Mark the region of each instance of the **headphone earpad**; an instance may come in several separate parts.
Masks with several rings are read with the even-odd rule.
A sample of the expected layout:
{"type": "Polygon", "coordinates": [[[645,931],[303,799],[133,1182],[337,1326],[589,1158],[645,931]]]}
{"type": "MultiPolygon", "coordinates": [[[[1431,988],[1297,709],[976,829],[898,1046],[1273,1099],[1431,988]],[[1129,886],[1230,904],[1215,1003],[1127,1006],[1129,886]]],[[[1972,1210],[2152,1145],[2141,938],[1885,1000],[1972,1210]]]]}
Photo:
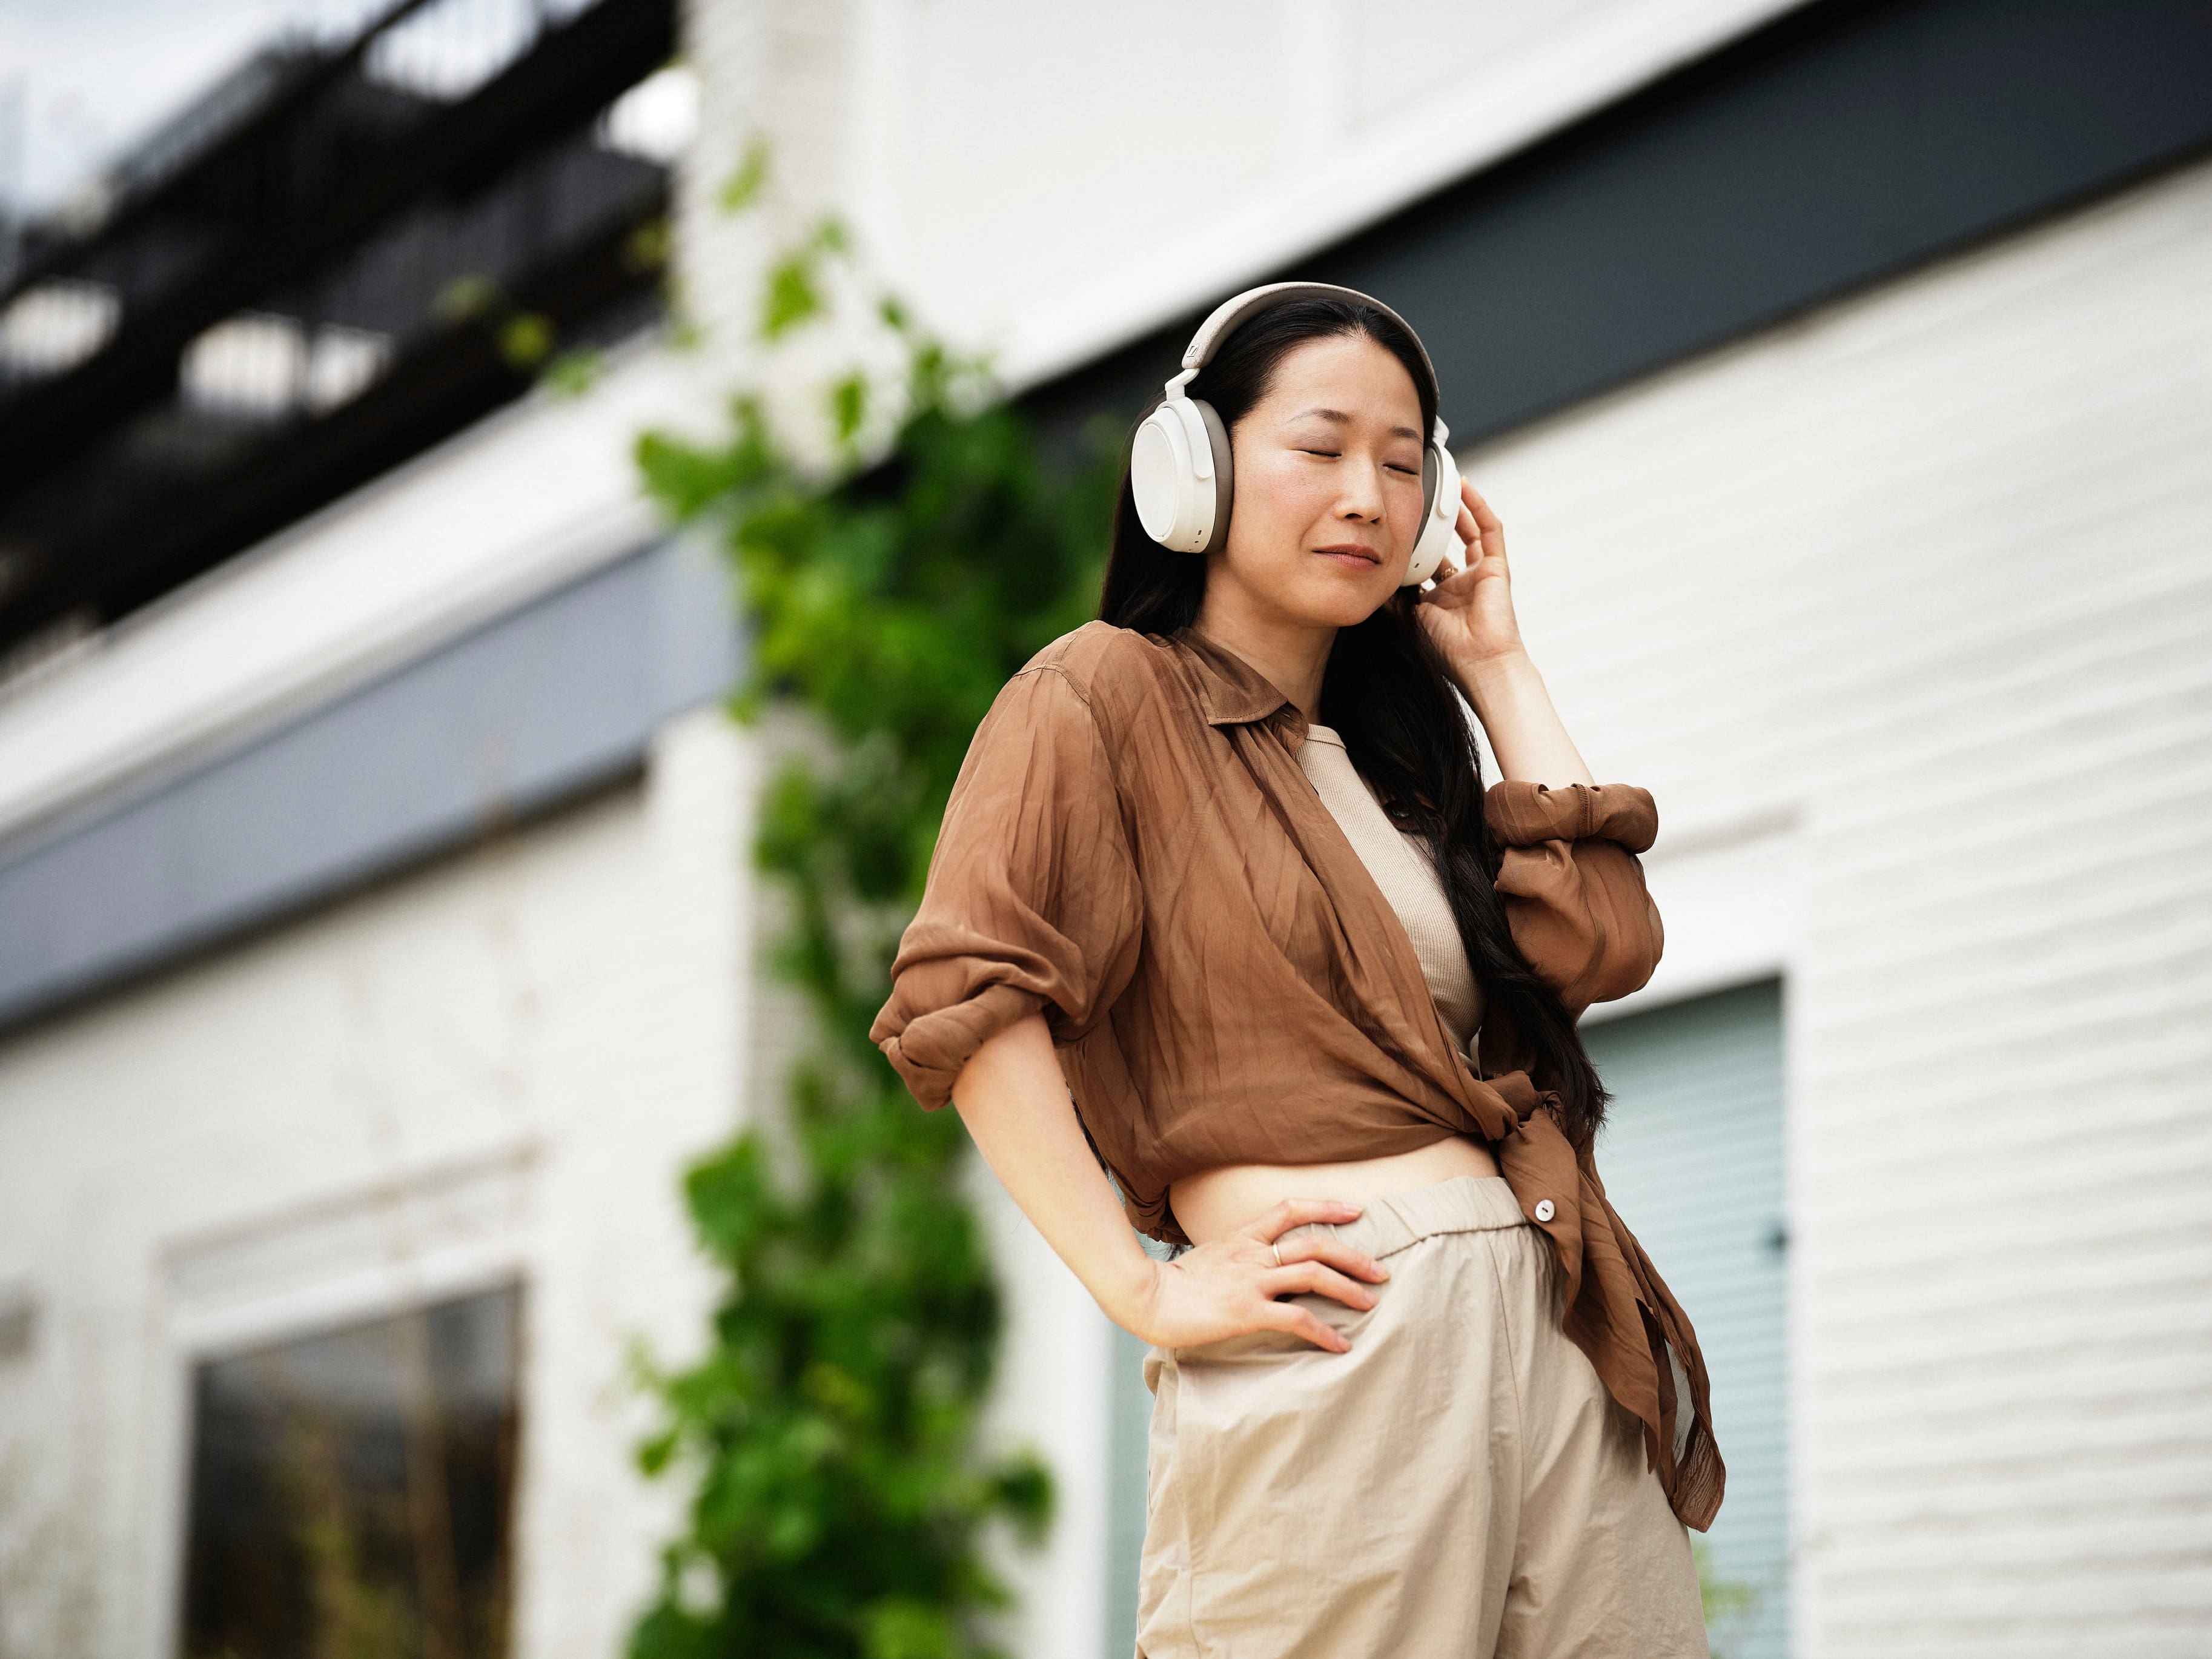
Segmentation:
{"type": "Polygon", "coordinates": [[[1211,403],[1202,399],[1189,399],[1203,422],[1213,462],[1212,486],[1213,498],[1210,534],[1198,552],[1207,555],[1225,546],[1233,506],[1234,483],[1231,443],[1224,425],[1211,403]]]}
{"type": "Polygon", "coordinates": [[[1462,506],[1460,474],[1455,459],[1446,447],[1432,441],[1425,447],[1424,456],[1424,507],[1420,527],[1402,586],[1415,586],[1429,579],[1459,542],[1455,526],[1462,506]]]}

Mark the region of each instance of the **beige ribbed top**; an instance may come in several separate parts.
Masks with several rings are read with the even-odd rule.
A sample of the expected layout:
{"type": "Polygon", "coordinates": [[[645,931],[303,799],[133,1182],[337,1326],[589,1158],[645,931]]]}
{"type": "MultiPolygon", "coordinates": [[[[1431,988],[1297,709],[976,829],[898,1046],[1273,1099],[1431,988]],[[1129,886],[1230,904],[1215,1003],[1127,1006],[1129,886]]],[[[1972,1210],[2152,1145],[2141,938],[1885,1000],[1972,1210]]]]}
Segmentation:
{"type": "Polygon", "coordinates": [[[1484,1011],[1480,986],[1474,975],[1425,837],[1398,829],[1352,763],[1339,732],[1328,726],[1310,723],[1296,758],[1407,930],[1443,1022],[1463,1051],[1469,1053],[1484,1011]]]}

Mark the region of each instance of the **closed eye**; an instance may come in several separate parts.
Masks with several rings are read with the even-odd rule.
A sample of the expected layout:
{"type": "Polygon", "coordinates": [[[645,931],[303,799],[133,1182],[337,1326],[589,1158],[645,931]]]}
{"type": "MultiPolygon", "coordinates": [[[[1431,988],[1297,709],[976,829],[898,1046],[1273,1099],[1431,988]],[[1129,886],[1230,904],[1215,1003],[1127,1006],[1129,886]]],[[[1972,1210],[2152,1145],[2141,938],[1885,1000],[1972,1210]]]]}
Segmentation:
{"type": "MultiPolygon", "coordinates": [[[[1301,447],[1300,452],[1328,459],[1340,459],[1341,452],[1301,447]]],[[[1387,464],[1388,470],[1396,471],[1407,476],[1416,477],[1421,476],[1420,468],[1410,468],[1396,464],[1387,464]]]]}

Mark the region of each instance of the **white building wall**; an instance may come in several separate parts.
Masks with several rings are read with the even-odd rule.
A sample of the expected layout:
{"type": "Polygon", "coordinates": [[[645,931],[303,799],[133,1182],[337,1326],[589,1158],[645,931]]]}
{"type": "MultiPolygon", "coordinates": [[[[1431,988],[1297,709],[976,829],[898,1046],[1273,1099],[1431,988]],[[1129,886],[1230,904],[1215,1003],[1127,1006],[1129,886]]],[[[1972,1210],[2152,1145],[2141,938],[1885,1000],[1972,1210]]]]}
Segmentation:
{"type": "Polygon", "coordinates": [[[21,1650],[164,1656],[174,1651],[193,1359],[516,1276],[525,1284],[523,1445],[517,1518],[520,1656],[599,1659],[618,1651],[673,1522],[672,1493],[647,1490],[630,1460],[649,1415],[624,1380],[633,1340],[672,1359],[696,1350],[708,1291],[677,1194],[682,1164],[731,1130],[745,1036],[750,907],[741,837],[753,781],[752,745],[710,710],[665,727],[641,780],[21,1035],[0,1048],[0,1279],[32,1291],[40,1327],[29,1358],[0,1370],[0,1434],[22,1476],[9,1492],[15,1534],[46,1540],[38,1583],[18,1589],[21,1650]],[[65,1646],[33,1644],[46,1603],[79,1620],[65,1646]]]}
{"type": "Polygon", "coordinates": [[[1006,1316],[994,1393],[981,1430],[987,1443],[1006,1449],[1027,1448],[1042,1457],[1054,1473],[1055,1509],[1052,1528],[1037,1549],[1021,1546],[1002,1533],[992,1538],[992,1559],[1018,1595],[1017,1606],[994,1619],[991,1626],[1003,1650],[1021,1659],[1095,1659],[1106,1637],[1109,1510],[1112,1325],[978,1158],[971,1158],[969,1191],[992,1245],[1006,1316]]]}
{"type": "Polygon", "coordinates": [[[1596,771],[1650,786],[1662,811],[1652,882],[1692,955],[1786,956],[1790,1058],[1795,1463],[1803,1655],[2201,1655],[2212,1625],[2212,168],[2201,165],[1695,362],[1470,454],[1468,470],[1505,519],[1528,637],[1596,771]],[[1759,923],[1741,894],[1796,915],[1759,923]]]}
{"type": "MultiPolygon", "coordinates": [[[[171,1655],[184,1537],[190,1367],[196,1357],[519,1276],[526,1286],[518,1655],[602,1656],[617,1651],[674,1522],[673,1492],[647,1490],[630,1462],[645,1418],[624,1382],[632,1338],[678,1358],[702,1340],[712,1285],[695,1256],[678,1186],[683,1164],[736,1127],[750,1043],[755,888],[747,853],[759,745],[710,708],[674,719],[655,736],[641,779],[0,1039],[0,1312],[29,1297],[34,1328],[27,1355],[0,1354],[0,1656],[171,1655]]],[[[10,830],[237,744],[629,552],[656,532],[629,452],[646,424],[702,425],[701,380],[686,361],[639,342],[581,398],[537,395],[485,421],[138,615],[0,698],[0,827],[10,830]]]]}

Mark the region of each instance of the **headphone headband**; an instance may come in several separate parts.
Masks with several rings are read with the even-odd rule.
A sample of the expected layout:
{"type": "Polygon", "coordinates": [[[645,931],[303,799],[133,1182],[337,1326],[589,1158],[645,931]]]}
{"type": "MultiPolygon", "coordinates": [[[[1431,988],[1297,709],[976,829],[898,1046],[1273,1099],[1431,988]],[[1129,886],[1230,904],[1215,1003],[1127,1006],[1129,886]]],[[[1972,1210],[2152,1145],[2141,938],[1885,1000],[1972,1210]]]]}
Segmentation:
{"type": "Polygon", "coordinates": [[[1164,395],[1171,398],[1180,395],[1211,357],[1218,345],[1244,320],[1279,303],[1303,298],[1328,298],[1369,306],[1391,319],[1412,340],[1433,386],[1438,384],[1434,366],[1416,331],[1395,309],[1370,295],[1340,285],[1308,282],[1283,282],[1255,287],[1227,299],[1203,320],[1182,358],[1182,372],[1167,381],[1164,395]]]}

